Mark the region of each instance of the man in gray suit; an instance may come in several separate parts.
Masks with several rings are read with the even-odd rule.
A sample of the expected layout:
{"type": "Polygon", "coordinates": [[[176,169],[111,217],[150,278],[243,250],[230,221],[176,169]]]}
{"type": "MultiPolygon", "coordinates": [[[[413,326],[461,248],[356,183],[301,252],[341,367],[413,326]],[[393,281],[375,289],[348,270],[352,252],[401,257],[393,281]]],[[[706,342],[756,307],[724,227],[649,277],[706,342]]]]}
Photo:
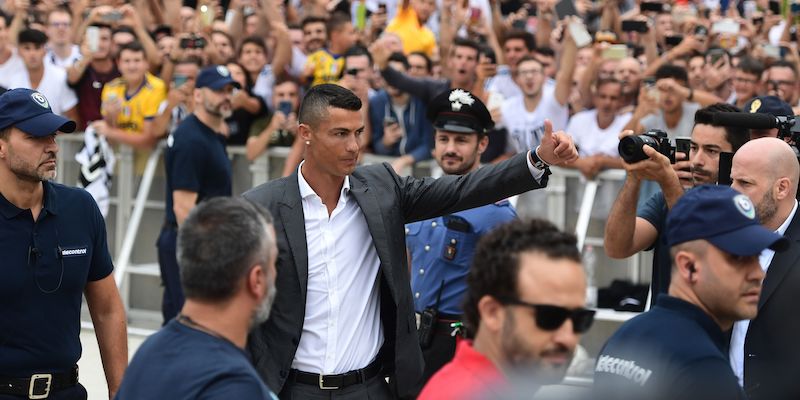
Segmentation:
{"type": "MultiPolygon", "coordinates": [[[[268,385],[287,400],[335,396],[342,399],[385,399],[410,397],[418,387],[424,366],[417,336],[404,239],[404,224],[483,205],[547,185],[548,165],[560,165],[574,161],[578,154],[569,135],[548,129],[540,146],[497,165],[484,167],[467,175],[422,179],[398,176],[388,163],[356,168],[364,126],[360,100],[350,91],[336,85],[317,85],[307,93],[300,110],[298,133],[305,144],[306,157],[294,175],[266,183],[246,193],[245,197],[268,208],[274,216],[279,253],[277,264],[277,295],[270,320],[253,330],[248,346],[257,369],[268,385]]],[[[453,89],[431,101],[434,128],[450,132],[485,130],[493,126],[488,110],[480,100],[462,89],[453,89]]]]}

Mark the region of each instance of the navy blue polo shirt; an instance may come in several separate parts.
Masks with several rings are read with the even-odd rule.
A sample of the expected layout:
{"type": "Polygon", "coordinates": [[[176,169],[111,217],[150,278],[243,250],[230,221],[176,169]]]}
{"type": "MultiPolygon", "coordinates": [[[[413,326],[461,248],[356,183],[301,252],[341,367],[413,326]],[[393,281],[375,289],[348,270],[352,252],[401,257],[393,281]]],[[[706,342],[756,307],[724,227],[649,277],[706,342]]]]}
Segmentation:
{"type": "Polygon", "coordinates": [[[166,194],[166,222],[173,225],[177,223],[173,208],[172,192],[176,190],[183,190],[198,193],[197,203],[212,197],[225,196],[232,196],[232,169],[230,160],[225,149],[225,138],[201,122],[193,113],[182,121],[173,133],[168,137],[168,147],[165,154],[165,164],[167,173],[166,194]]]}
{"type": "Polygon", "coordinates": [[[429,307],[437,308],[440,313],[456,316],[463,314],[461,305],[466,289],[466,279],[478,239],[497,225],[508,222],[517,218],[516,213],[508,201],[504,200],[495,204],[491,204],[459,212],[449,215],[412,223],[406,225],[406,242],[411,258],[411,283],[416,312],[420,312],[429,307]]]}
{"type": "Polygon", "coordinates": [[[697,306],[677,298],[662,294],[657,299],[655,306],[649,311],[639,315],[623,324],[607,342],[597,358],[594,380],[596,398],[633,399],[745,399],[728,361],[726,336],[712,318],[697,306]]]}
{"type": "Polygon", "coordinates": [[[658,233],[656,240],[647,250],[654,250],[651,283],[651,288],[654,296],[660,294],[668,292],[671,278],[671,259],[669,253],[669,247],[666,241],[666,219],[669,212],[663,192],[659,191],[651,196],[639,210],[637,216],[647,220],[655,228],[658,233]]]}
{"type": "Polygon", "coordinates": [[[80,332],[80,316],[82,295],[88,282],[100,280],[108,276],[114,269],[107,245],[105,222],[93,198],[84,190],[43,181],[44,194],[43,209],[35,222],[29,209],[20,209],[0,195],[0,299],[0,376],[24,377],[34,373],[67,372],[76,364],[81,355],[80,332]]]}
{"type": "Polygon", "coordinates": [[[277,399],[260,378],[244,351],[229,341],[187,326],[173,319],[158,332],[147,339],[137,351],[128,367],[115,399],[121,400],[130,399],[277,399]]]}

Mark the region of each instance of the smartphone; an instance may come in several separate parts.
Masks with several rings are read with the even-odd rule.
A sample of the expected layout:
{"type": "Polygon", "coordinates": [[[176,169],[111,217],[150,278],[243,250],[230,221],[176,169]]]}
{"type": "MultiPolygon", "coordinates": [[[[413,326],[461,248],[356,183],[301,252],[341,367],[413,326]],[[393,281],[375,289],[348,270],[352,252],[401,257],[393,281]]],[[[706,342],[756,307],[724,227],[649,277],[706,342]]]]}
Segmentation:
{"type": "Polygon", "coordinates": [[[732,183],[731,174],[732,160],[734,154],[729,152],[721,152],[719,155],[718,183],[720,185],[725,185],[730,186],[732,183]]]}
{"type": "Polygon", "coordinates": [[[278,111],[282,113],[286,116],[288,116],[292,111],[293,107],[291,102],[289,101],[283,100],[285,101],[280,101],[278,104],[278,111]]]}
{"type": "Polygon", "coordinates": [[[482,50],[481,48],[481,53],[487,58],[488,58],[490,63],[493,64],[497,64],[497,59],[495,51],[489,46],[483,46],[482,50]]]}
{"type": "Polygon", "coordinates": [[[691,139],[687,137],[679,137],[675,139],[676,147],[676,152],[683,153],[685,158],[682,160],[688,160],[691,147],[691,139]]]}
{"type": "Polygon", "coordinates": [[[526,30],[527,26],[527,21],[524,19],[518,19],[512,22],[512,28],[516,30],[526,30]]]}
{"type": "Polygon", "coordinates": [[[705,26],[701,25],[699,25],[694,28],[693,34],[696,36],[701,37],[706,37],[708,34],[708,30],[705,26]]]}
{"type": "Polygon", "coordinates": [[[683,40],[683,36],[681,35],[674,35],[670,36],[666,36],[665,39],[665,43],[670,46],[676,46],[680,44],[683,40]]]}
{"type": "Polygon", "coordinates": [[[646,88],[648,97],[649,97],[656,102],[659,102],[660,98],[660,93],[656,85],[656,77],[648,77],[642,80],[642,81],[646,88]]]}
{"type": "Polygon", "coordinates": [[[90,26],[86,28],[86,39],[90,52],[94,53],[99,50],[99,42],[100,28],[96,26],[90,26]]]}
{"type": "Polygon", "coordinates": [[[213,25],[215,17],[215,12],[213,8],[207,5],[201,5],[200,8],[200,21],[202,26],[207,27],[213,25]]]}
{"type": "Polygon", "coordinates": [[[769,1],[768,6],[768,7],[770,11],[773,15],[780,15],[781,13],[781,6],[780,1],[769,1]]]}
{"type": "Polygon", "coordinates": [[[478,7],[471,7],[469,11],[469,20],[470,24],[474,25],[479,23],[481,16],[482,10],[478,7]]]}
{"type": "Polygon", "coordinates": [[[664,11],[664,4],[659,2],[642,2],[640,5],[640,11],[643,12],[654,12],[659,13],[664,11]]]}
{"type": "Polygon", "coordinates": [[[623,20],[622,23],[622,30],[625,32],[637,32],[644,33],[648,32],[648,27],[646,21],[631,20],[623,20]]]}
{"type": "Polygon", "coordinates": [[[622,45],[616,44],[618,45],[612,45],[603,51],[602,56],[604,59],[615,60],[620,60],[627,57],[627,52],[628,50],[626,45],[622,45]]]}
{"type": "Polygon", "coordinates": [[[555,7],[555,11],[559,20],[562,20],[568,16],[577,15],[578,13],[573,1],[574,0],[560,0],[555,7]]]}
{"type": "Polygon", "coordinates": [[[172,78],[172,83],[174,88],[177,88],[183,85],[188,80],[188,76],[180,74],[174,74],[172,78]]]}
{"type": "Polygon", "coordinates": [[[592,43],[592,38],[582,23],[578,22],[570,22],[568,25],[569,32],[575,42],[577,47],[580,48],[587,46],[592,43]]]}
{"type": "Polygon", "coordinates": [[[782,58],[781,53],[781,48],[778,46],[768,44],[764,44],[763,46],[762,44],[762,50],[764,54],[767,58],[777,59],[781,59],[782,58]]]}
{"type": "Polygon", "coordinates": [[[706,54],[706,56],[710,59],[710,63],[712,66],[716,65],[719,60],[724,57],[727,53],[724,49],[716,48],[709,50],[706,54]]]}
{"type": "Polygon", "coordinates": [[[712,26],[712,33],[718,34],[739,35],[740,27],[739,23],[731,19],[723,19],[716,22],[712,26]]]}
{"type": "Polygon", "coordinates": [[[123,16],[121,12],[119,11],[112,11],[108,13],[107,13],[102,16],[102,19],[107,22],[117,22],[121,20],[123,16]]]}

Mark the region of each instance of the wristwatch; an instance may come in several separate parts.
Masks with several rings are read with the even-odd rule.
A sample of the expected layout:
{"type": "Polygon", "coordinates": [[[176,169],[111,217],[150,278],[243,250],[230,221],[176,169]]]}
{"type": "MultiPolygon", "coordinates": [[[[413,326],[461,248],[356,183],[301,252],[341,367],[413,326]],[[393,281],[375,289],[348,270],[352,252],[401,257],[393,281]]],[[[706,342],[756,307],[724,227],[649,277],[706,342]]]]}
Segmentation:
{"type": "Polygon", "coordinates": [[[548,170],[549,168],[549,164],[548,164],[541,159],[538,154],[539,146],[538,146],[532,151],[531,152],[531,157],[532,165],[536,168],[540,170],[548,170]]]}

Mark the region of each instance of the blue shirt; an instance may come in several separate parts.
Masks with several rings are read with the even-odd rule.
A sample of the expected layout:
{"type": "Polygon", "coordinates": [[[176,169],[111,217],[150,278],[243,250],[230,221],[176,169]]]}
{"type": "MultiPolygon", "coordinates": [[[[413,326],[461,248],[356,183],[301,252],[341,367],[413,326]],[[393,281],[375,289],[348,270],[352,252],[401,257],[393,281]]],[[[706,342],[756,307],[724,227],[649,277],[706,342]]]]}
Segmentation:
{"type": "Polygon", "coordinates": [[[411,96],[402,114],[402,118],[399,118],[392,106],[389,95],[385,90],[381,90],[369,100],[369,116],[372,128],[373,147],[375,154],[391,156],[411,155],[415,161],[420,161],[430,159],[434,134],[433,126],[426,116],[427,107],[423,101],[416,97],[411,96]],[[406,135],[393,145],[388,147],[383,144],[384,128],[384,120],[388,116],[402,123],[406,135]]]}
{"type": "Polygon", "coordinates": [[[658,235],[654,243],[647,250],[654,250],[653,256],[651,284],[652,291],[654,296],[660,294],[668,292],[671,278],[671,260],[665,234],[668,209],[663,192],[659,191],[651,196],[643,206],[642,205],[636,215],[646,220],[657,230],[658,235]]]}
{"type": "Polygon", "coordinates": [[[119,400],[130,399],[222,399],[226,400],[243,399],[278,399],[259,377],[244,351],[229,341],[187,326],[173,319],[158,332],[147,339],[137,351],[125,373],[123,380],[115,399],[119,400]]]}
{"type": "Polygon", "coordinates": [[[81,355],[80,332],[80,316],[82,295],[88,282],[101,280],[112,272],[113,266],[107,245],[105,222],[93,198],[84,190],[43,181],[43,207],[35,223],[30,209],[20,209],[0,195],[0,296],[0,376],[23,377],[36,373],[67,372],[76,364],[81,355]]]}
{"type": "Polygon", "coordinates": [[[655,305],[651,310],[624,323],[607,342],[597,358],[594,380],[596,398],[621,399],[721,399],[732,400],[745,398],[728,362],[726,336],[712,318],[697,306],[677,298],[662,294],[658,297],[655,305]]]}
{"type": "Polygon", "coordinates": [[[177,224],[173,208],[172,192],[176,190],[182,190],[198,193],[197,203],[212,197],[225,196],[232,196],[232,167],[225,148],[225,138],[201,122],[193,113],[186,118],[168,138],[168,147],[165,154],[165,165],[167,174],[166,185],[166,223],[177,224]]]}
{"type": "Polygon", "coordinates": [[[456,316],[462,314],[461,304],[466,288],[466,276],[469,270],[476,245],[480,237],[496,226],[518,218],[509,201],[505,200],[495,204],[491,204],[432,219],[406,224],[406,242],[411,258],[411,283],[416,311],[420,312],[429,307],[437,308],[440,313],[456,316]]]}

